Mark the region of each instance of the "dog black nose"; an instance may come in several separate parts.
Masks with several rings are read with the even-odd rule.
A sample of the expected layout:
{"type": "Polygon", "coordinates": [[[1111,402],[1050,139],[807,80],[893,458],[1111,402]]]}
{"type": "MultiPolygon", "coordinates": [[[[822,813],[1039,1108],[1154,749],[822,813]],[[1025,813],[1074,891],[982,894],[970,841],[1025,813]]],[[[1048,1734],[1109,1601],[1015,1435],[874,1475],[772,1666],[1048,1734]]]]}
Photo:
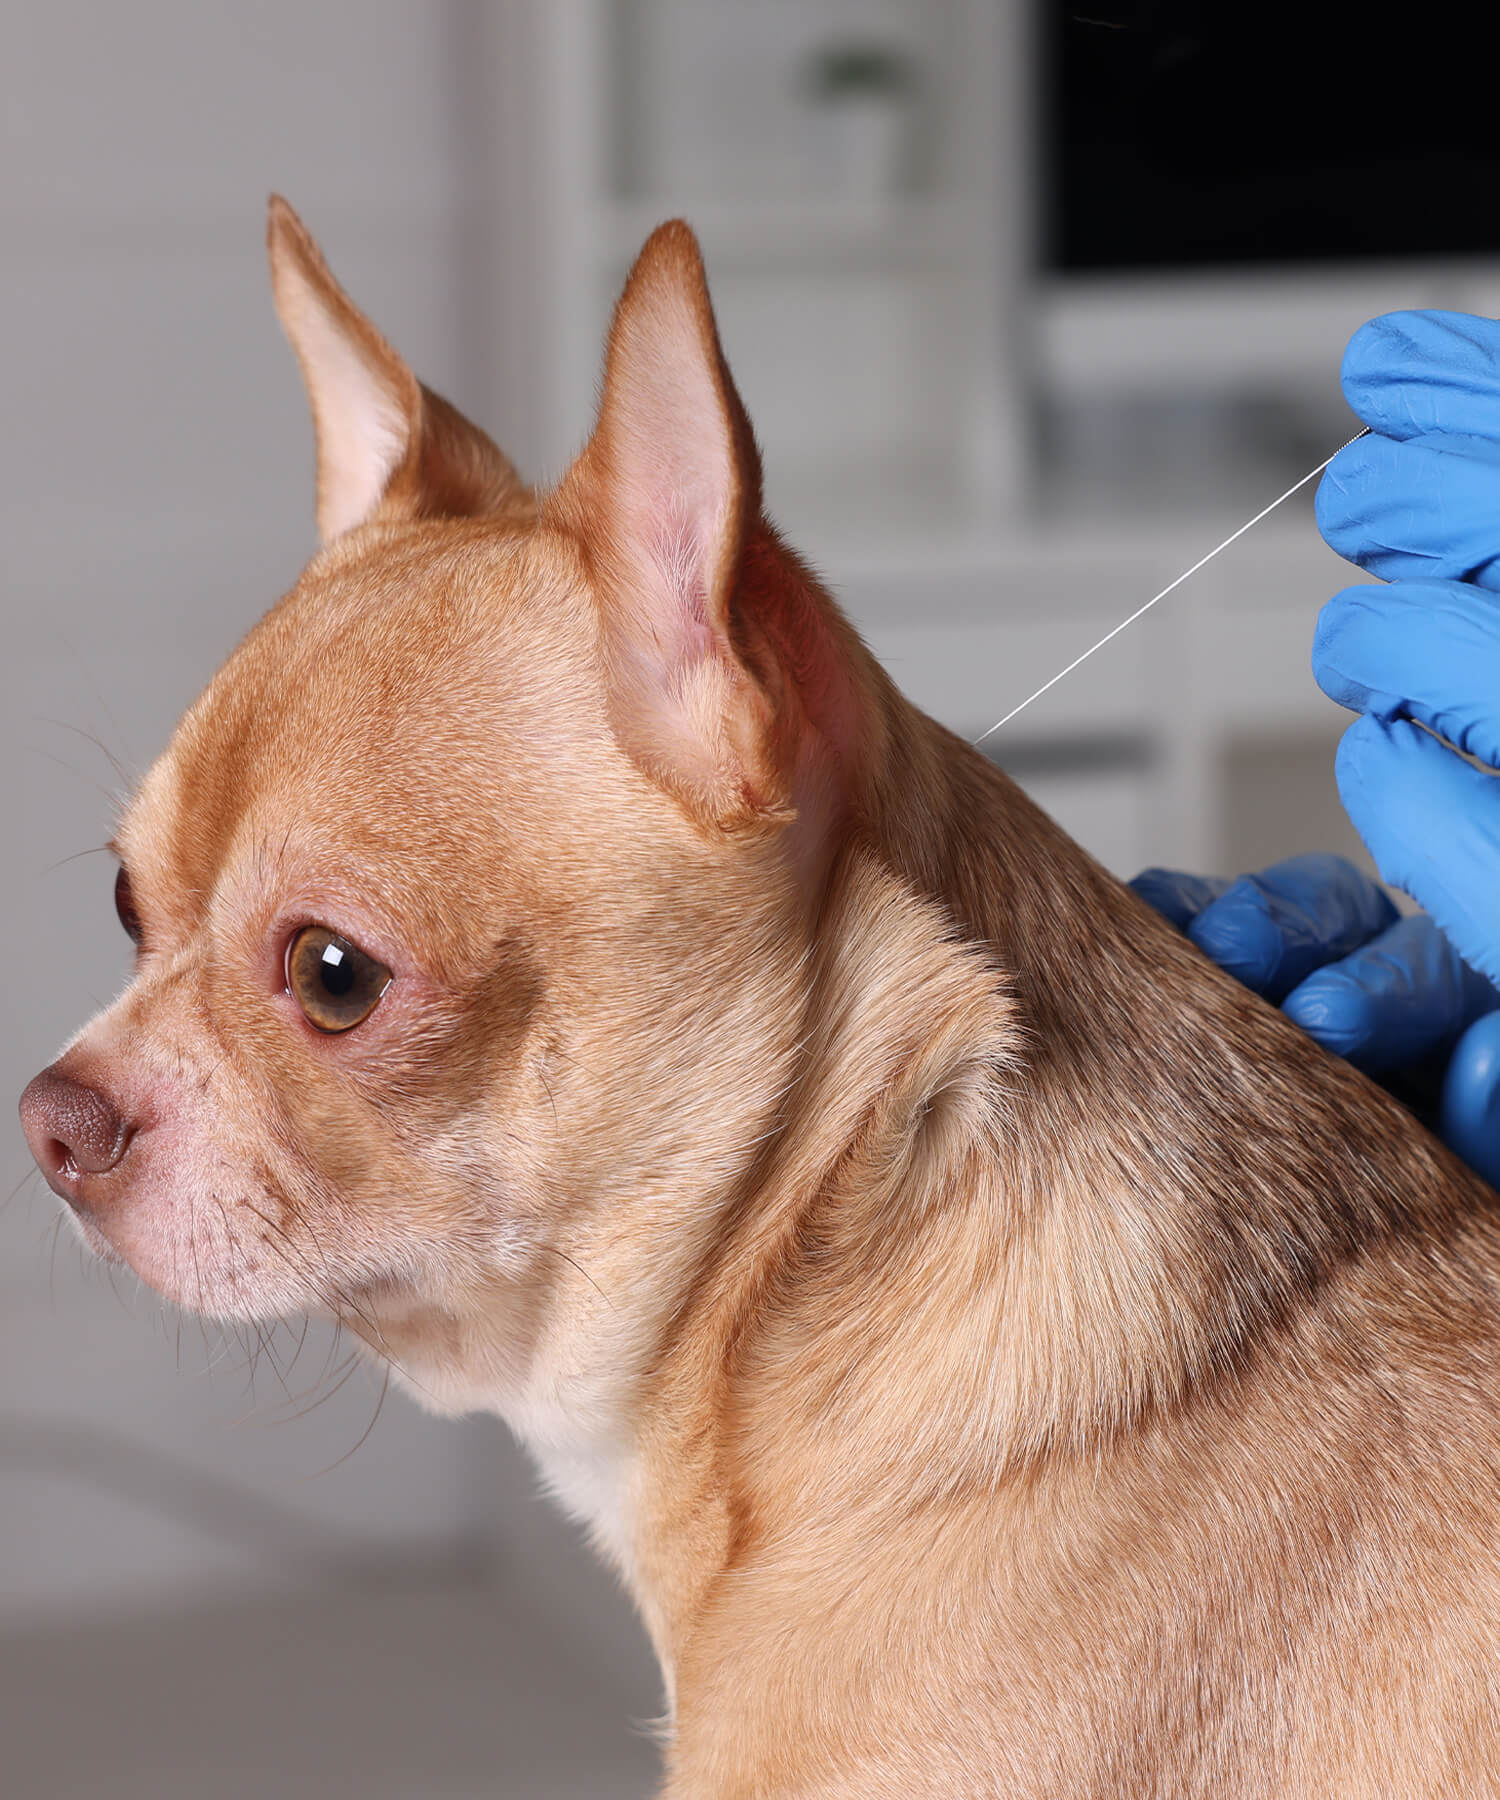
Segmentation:
{"type": "Polygon", "coordinates": [[[30,1149],[53,1191],[73,1205],[79,1203],[82,1178],[109,1172],[122,1161],[135,1131],[105,1094],[52,1066],[35,1077],[27,1086],[20,1100],[21,1121],[30,1149]]]}

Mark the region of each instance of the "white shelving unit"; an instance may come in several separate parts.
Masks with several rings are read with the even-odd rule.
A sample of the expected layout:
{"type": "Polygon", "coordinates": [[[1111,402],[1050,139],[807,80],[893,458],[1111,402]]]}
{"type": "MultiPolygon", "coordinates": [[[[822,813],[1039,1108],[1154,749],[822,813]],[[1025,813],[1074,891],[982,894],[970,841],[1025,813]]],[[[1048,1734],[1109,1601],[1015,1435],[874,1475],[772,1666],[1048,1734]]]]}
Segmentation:
{"type": "MultiPolygon", "coordinates": [[[[497,152],[503,163],[540,136],[546,176],[523,206],[524,268],[506,267],[504,245],[491,260],[517,311],[542,316],[546,338],[527,380],[536,446],[551,467],[574,449],[591,410],[603,331],[626,270],[650,230],[666,216],[686,215],[702,240],[728,352],[770,456],[771,481],[792,494],[823,489],[834,466],[883,507],[915,466],[920,484],[956,496],[971,519],[990,519],[1019,507],[1026,459],[1026,397],[996,322],[1020,315],[1011,298],[1020,195],[1008,191],[1020,97],[998,91],[994,71],[1019,68],[1011,9],[976,0],[560,0],[495,28],[496,111],[511,121],[497,152]],[[902,142],[885,178],[852,179],[853,157],[832,154],[847,106],[813,95],[820,60],[864,55],[907,88],[884,101],[889,135],[902,142]],[[516,130],[519,107],[535,131],[516,130]]],[[[508,192],[505,231],[516,229],[508,192]]]]}

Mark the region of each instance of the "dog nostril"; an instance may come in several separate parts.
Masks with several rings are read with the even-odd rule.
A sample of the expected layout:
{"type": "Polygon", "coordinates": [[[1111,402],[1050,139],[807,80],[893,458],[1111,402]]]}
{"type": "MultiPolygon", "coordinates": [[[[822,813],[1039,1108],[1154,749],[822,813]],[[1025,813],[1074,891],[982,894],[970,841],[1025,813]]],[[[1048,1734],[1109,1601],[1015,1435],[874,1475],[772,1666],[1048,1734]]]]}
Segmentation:
{"type": "Polygon", "coordinates": [[[61,1072],[55,1065],[34,1078],[22,1095],[20,1105],[21,1120],[31,1151],[50,1184],[70,1187],[81,1174],[101,1174],[113,1169],[122,1159],[134,1133],[110,1099],[100,1091],[61,1072]]]}
{"type": "Polygon", "coordinates": [[[45,1156],[37,1159],[47,1172],[54,1172],[66,1178],[77,1174],[77,1166],[71,1148],[59,1138],[49,1136],[44,1145],[45,1156]]]}

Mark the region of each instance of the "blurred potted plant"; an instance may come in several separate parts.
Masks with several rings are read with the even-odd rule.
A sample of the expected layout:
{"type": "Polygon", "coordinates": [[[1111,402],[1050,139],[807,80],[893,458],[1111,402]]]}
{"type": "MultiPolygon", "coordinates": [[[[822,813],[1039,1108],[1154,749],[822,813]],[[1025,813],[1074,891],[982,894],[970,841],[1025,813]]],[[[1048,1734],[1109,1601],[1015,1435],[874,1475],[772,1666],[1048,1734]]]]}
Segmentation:
{"type": "Polygon", "coordinates": [[[834,190],[843,197],[868,203],[888,200],[909,186],[912,160],[914,105],[918,84],[916,62],[902,47],[877,41],[842,40],[830,43],[813,54],[808,67],[808,91],[822,118],[834,190]]]}

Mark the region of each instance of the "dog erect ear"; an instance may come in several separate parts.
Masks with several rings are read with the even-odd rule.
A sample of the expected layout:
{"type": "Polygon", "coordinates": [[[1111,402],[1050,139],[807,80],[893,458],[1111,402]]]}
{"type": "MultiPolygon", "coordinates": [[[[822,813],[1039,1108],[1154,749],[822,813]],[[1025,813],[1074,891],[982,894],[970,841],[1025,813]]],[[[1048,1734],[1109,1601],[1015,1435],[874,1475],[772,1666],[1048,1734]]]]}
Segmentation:
{"type": "Polygon", "coordinates": [[[424,386],[336,282],[318,248],[291,206],[275,195],[269,205],[268,246],[277,313],[299,361],[314,416],[317,450],[317,520],[325,544],[368,520],[491,514],[529,505],[529,496],[510,462],[484,434],[424,386]]]}
{"type": "Polygon", "coordinates": [[[602,401],[594,436],[545,509],[584,545],[600,592],[615,730],[634,760],[701,818],[727,826],[789,815],[791,798],[786,685],[764,615],[785,597],[760,603],[749,590],[783,586],[794,570],[761,521],[760,467],[753,437],[721,352],[697,241],[685,223],[660,226],[644,246],[618,303],[608,342],[602,401]]]}

